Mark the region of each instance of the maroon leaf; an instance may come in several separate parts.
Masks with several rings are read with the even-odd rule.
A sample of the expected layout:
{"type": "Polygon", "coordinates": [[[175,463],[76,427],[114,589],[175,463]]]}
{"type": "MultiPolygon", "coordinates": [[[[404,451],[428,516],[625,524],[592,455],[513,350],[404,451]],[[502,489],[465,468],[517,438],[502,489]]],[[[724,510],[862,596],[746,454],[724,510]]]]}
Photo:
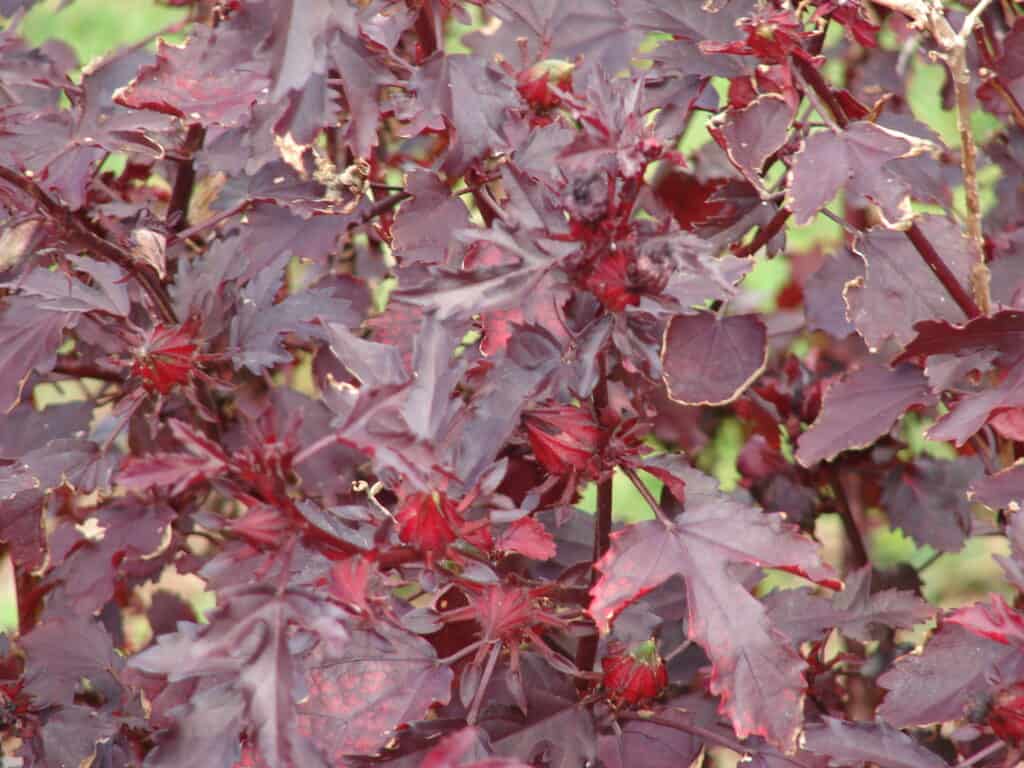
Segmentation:
{"type": "Polygon", "coordinates": [[[761,177],[762,167],[767,159],[785,144],[788,138],[790,122],[793,116],[793,109],[787,101],[778,94],[769,93],[755,99],[741,109],[730,109],[716,117],[708,126],[709,132],[726,153],[730,161],[759,192],[765,192],[761,177]]]}
{"type": "Polygon", "coordinates": [[[865,198],[879,205],[887,222],[896,223],[907,219],[911,214],[906,187],[886,165],[889,161],[919,153],[923,147],[910,141],[910,137],[893,132],[869,122],[854,122],[847,129],[822,131],[810,136],[796,157],[789,175],[787,190],[787,207],[793,212],[796,223],[805,225],[843,189],[855,199],[865,198]]]}
{"type": "MultiPolygon", "coordinates": [[[[962,312],[903,233],[872,229],[855,240],[854,250],[865,262],[865,275],[848,284],[844,292],[849,318],[871,348],[879,348],[890,338],[903,345],[914,339],[915,324],[937,318],[953,321],[962,319],[962,312]]],[[[972,260],[968,247],[958,225],[949,219],[936,216],[924,216],[918,225],[956,277],[965,285],[972,260]]]]}
{"type": "Polygon", "coordinates": [[[1024,351],[1024,312],[1012,310],[1003,310],[990,315],[984,315],[959,325],[940,320],[925,320],[914,325],[917,336],[907,345],[899,360],[917,356],[929,356],[941,354],[952,354],[963,355],[970,352],[996,350],[1007,355],[1016,355],[1024,351]]]}
{"type": "Polygon", "coordinates": [[[723,694],[723,707],[741,738],[758,733],[783,746],[793,745],[800,726],[803,691],[803,661],[787,644],[779,643],[780,633],[771,623],[764,607],[730,574],[730,564],[744,562],[762,566],[795,569],[818,579],[830,578],[811,543],[783,524],[779,516],[768,515],[720,493],[715,482],[693,470],[685,474],[686,508],[672,525],[651,521],[632,525],[612,536],[612,547],[597,565],[602,577],[593,588],[589,611],[602,631],[607,631],[616,614],[628,604],[678,573],[686,583],[689,635],[703,647],[713,662],[712,692],[723,694]],[[737,626],[746,627],[741,636],[732,629],[737,626]]]}
{"type": "Polygon", "coordinates": [[[126,490],[139,492],[159,487],[168,488],[171,495],[178,494],[194,481],[208,479],[219,474],[226,466],[223,462],[209,457],[175,453],[159,453],[141,457],[128,457],[117,476],[117,483],[126,490]]]}
{"type": "Polygon", "coordinates": [[[46,311],[34,300],[16,297],[8,300],[0,315],[0,345],[4,351],[0,356],[0,411],[9,412],[17,405],[21,398],[23,387],[33,371],[44,372],[51,371],[56,362],[56,352],[62,340],[64,331],[71,323],[70,313],[46,311]]]}
{"type": "Polygon", "coordinates": [[[809,467],[823,460],[830,460],[843,451],[867,447],[888,431],[899,417],[912,406],[933,404],[937,400],[921,370],[905,364],[892,369],[872,357],[860,368],[847,374],[826,391],[818,419],[798,438],[796,456],[802,466],[809,467]]]}
{"type": "Polygon", "coordinates": [[[155,748],[145,759],[156,768],[172,768],[193,762],[198,756],[214,765],[236,765],[241,752],[239,738],[242,727],[245,701],[241,694],[228,685],[218,685],[203,691],[170,712],[175,718],[176,726],[173,731],[162,733],[155,748]]]}
{"type": "Polygon", "coordinates": [[[550,710],[502,738],[496,739],[494,745],[496,754],[521,760],[530,765],[535,765],[541,760],[554,767],[561,768],[587,764],[597,758],[597,741],[593,714],[585,707],[559,699],[550,710]]]}
{"type": "Polygon", "coordinates": [[[244,31],[236,28],[213,29],[199,25],[186,45],[179,48],[161,41],[158,47],[156,63],[142,68],[130,84],[114,94],[117,103],[129,108],[151,110],[190,120],[232,125],[245,118],[270,82],[263,64],[254,59],[252,46],[238,45],[235,41],[244,36],[244,31]]]}
{"type": "Polygon", "coordinates": [[[772,622],[796,643],[818,640],[834,627],[849,637],[865,642],[871,640],[871,627],[911,628],[915,624],[926,620],[934,614],[934,610],[913,592],[901,590],[886,590],[871,594],[871,568],[866,566],[846,577],[844,590],[827,599],[804,589],[778,590],[767,595],[764,600],[772,622]]]}
{"type": "Polygon", "coordinates": [[[1018,648],[1024,647],[1024,615],[1009,606],[1002,595],[992,594],[989,603],[976,603],[971,606],[955,610],[946,617],[946,621],[963,626],[975,634],[991,640],[1018,648]]]}
{"type": "Polygon", "coordinates": [[[847,249],[843,248],[828,256],[822,266],[808,278],[803,287],[805,312],[809,330],[822,330],[838,339],[843,339],[856,330],[848,318],[844,295],[846,285],[857,278],[862,278],[864,274],[864,261],[847,249]]]}
{"type": "Polygon", "coordinates": [[[1024,361],[1019,361],[1013,367],[1002,382],[997,385],[973,395],[968,395],[962,399],[928,431],[928,438],[935,440],[950,440],[961,446],[986,423],[996,410],[1024,406],[1024,361]]]}
{"type": "Polygon", "coordinates": [[[110,637],[99,623],[91,619],[66,616],[53,618],[38,625],[18,642],[27,655],[25,674],[25,687],[40,705],[72,705],[76,695],[88,689],[95,691],[108,703],[115,705],[120,704],[121,686],[119,676],[124,662],[114,649],[110,637]],[[68,643],[68,638],[75,638],[75,643],[68,643]]]}
{"type": "Polygon", "coordinates": [[[894,527],[900,528],[920,544],[947,552],[960,551],[970,533],[972,520],[971,508],[967,496],[968,487],[983,473],[982,463],[976,459],[964,458],[953,461],[942,461],[921,457],[905,468],[894,470],[886,480],[881,503],[894,527]]]}
{"type": "Polygon", "coordinates": [[[756,314],[722,317],[705,312],[695,315],[674,315],[666,328],[661,353],[664,380],[671,400],[688,405],[724,405],[736,399],[763,372],[767,359],[767,328],[756,314]]]}
{"type": "Polygon", "coordinates": [[[977,479],[970,488],[968,496],[994,509],[1013,508],[1012,504],[1024,505],[1024,465],[1016,464],[994,474],[977,479]]]}
{"type": "Polygon", "coordinates": [[[495,757],[491,757],[485,733],[476,728],[468,727],[448,736],[439,744],[428,752],[420,764],[420,768],[528,768],[525,764],[518,761],[495,757]]]}
{"type": "MultiPolygon", "coordinates": [[[[324,645],[335,647],[348,637],[343,625],[344,613],[321,599],[293,590],[279,596],[272,587],[256,586],[243,588],[226,596],[226,600],[206,625],[180,625],[177,634],[160,636],[158,643],[133,659],[133,666],[150,673],[165,675],[171,681],[216,675],[244,697],[246,704],[246,720],[254,730],[262,757],[272,765],[304,764],[317,765],[322,763],[308,740],[299,730],[299,715],[295,699],[301,671],[289,641],[294,626],[316,634],[319,648],[324,645]]],[[[183,744],[183,733],[177,733],[170,749],[181,749],[198,758],[198,744],[183,744]]]]}
{"type": "Polygon", "coordinates": [[[898,659],[892,668],[878,678],[879,684],[889,690],[878,710],[878,716],[894,726],[922,725],[961,718],[974,699],[988,691],[993,679],[1016,680],[1024,673],[1024,661],[1018,649],[982,637],[956,624],[945,624],[931,637],[921,654],[909,654],[898,659]]]}
{"type": "Polygon", "coordinates": [[[396,258],[402,265],[418,262],[439,263],[444,264],[451,263],[450,256],[459,253],[458,245],[451,237],[451,233],[469,226],[469,214],[466,207],[458,197],[452,197],[449,188],[434,175],[424,172],[417,172],[409,177],[407,189],[412,195],[412,199],[404,203],[395,218],[393,229],[393,246],[396,258]]]}
{"type": "Polygon", "coordinates": [[[310,695],[299,706],[301,726],[327,755],[338,759],[347,754],[373,754],[390,739],[394,729],[408,722],[421,719],[435,703],[444,704],[449,701],[453,675],[449,666],[439,665],[433,648],[427,641],[412,634],[381,624],[378,630],[354,629],[341,653],[325,648],[310,659],[306,671],[310,695]]]}
{"type": "Polygon", "coordinates": [[[635,46],[640,42],[642,33],[634,28],[626,8],[614,0],[598,0],[585,6],[579,6],[565,0],[525,4],[508,0],[500,0],[493,5],[493,11],[503,22],[503,34],[492,41],[480,33],[469,36],[466,41],[479,53],[488,58],[500,52],[510,60],[518,60],[517,39],[525,38],[529,52],[533,57],[572,60],[582,55],[582,66],[591,69],[597,68],[606,72],[616,72],[628,66],[635,46]]]}
{"type": "Polygon", "coordinates": [[[944,768],[948,765],[941,757],[907,735],[884,723],[851,722],[825,716],[822,723],[809,725],[804,734],[804,748],[811,752],[827,755],[831,758],[830,765],[860,765],[871,762],[883,768],[944,768]]]}
{"type": "Polygon", "coordinates": [[[437,131],[450,128],[455,131],[446,159],[446,170],[455,175],[461,174],[469,164],[488,151],[507,146],[503,127],[507,121],[506,112],[515,102],[514,92],[492,68],[475,64],[469,57],[437,55],[421,66],[409,81],[409,87],[417,96],[409,116],[412,120],[409,130],[413,134],[428,129],[437,131]]]}
{"type": "Polygon", "coordinates": [[[80,257],[73,260],[74,267],[92,278],[94,286],[87,285],[75,276],[63,272],[40,269],[33,270],[24,277],[4,285],[18,288],[21,293],[39,298],[38,307],[57,312],[80,312],[101,311],[127,318],[131,310],[130,300],[125,282],[125,274],[119,267],[86,257],[80,257]]]}
{"type": "Polygon", "coordinates": [[[239,309],[231,324],[231,341],[236,349],[233,357],[237,367],[245,367],[256,373],[274,365],[291,359],[279,338],[285,334],[293,334],[300,338],[321,338],[323,333],[318,321],[335,321],[344,324],[348,317],[349,303],[343,299],[336,299],[328,289],[310,289],[293,294],[278,303],[274,300],[283,280],[282,263],[279,268],[266,269],[243,289],[239,309]]]}

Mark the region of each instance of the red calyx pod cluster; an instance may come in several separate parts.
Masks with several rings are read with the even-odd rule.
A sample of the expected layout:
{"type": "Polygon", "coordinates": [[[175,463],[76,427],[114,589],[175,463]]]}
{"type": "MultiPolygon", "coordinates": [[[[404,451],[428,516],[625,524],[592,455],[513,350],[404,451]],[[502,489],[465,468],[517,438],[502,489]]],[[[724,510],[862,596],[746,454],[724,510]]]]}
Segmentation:
{"type": "Polygon", "coordinates": [[[602,660],[603,677],[602,683],[610,699],[621,704],[633,705],[655,698],[663,691],[668,682],[666,665],[658,652],[654,640],[649,640],[629,650],[621,643],[614,641],[609,645],[609,652],[602,660]]]}

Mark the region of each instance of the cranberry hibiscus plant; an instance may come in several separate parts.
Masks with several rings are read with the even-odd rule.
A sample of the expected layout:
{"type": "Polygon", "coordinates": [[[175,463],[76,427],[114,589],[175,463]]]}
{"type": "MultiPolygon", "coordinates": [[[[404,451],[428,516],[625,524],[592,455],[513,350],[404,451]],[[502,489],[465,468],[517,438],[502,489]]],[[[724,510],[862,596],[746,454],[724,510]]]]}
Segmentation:
{"type": "Polygon", "coordinates": [[[1024,588],[1024,467],[1016,465],[1024,435],[1024,10],[1015,0],[944,6],[936,0],[365,0],[237,0],[191,4],[183,44],[121,49],[82,68],[61,42],[34,49],[18,36],[25,0],[0,3],[12,18],[0,36],[0,245],[0,531],[15,572],[20,630],[0,643],[0,701],[8,751],[30,766],[680,766],[737,752],[765,767],[998,765],[1016,761],[1024,726],[1024,616],[1006,597],[1024,588]],[[941,556],[982,535],[1009,542],[1000,592],[977,604],[942,610],[923,600],[917,571],[873,566],[867,527],[890,526],[941,556]],[[911,110],[915,73],[943,62],[942,99],[959,126],[945,140],[911,110]],[[700,467],[725,424],[741,434],[738,490],[727,493],[700,467]],[[793,275],[768,313],[743,286],[757,260],[788,257],[793,275]],[[843,233],[833,247],[786,247],[787,225],[831,219],[843,233]],[[216,597],[203,617],[175,586],[186,577],[216,597]],[[841,554],[828,564],[815,533],[841,520],[841,554]],[[948,445],[944,459],[919,449],[921,430],[948,445]],[[764,590],[765,569],[788,572],[787,589],[764,590]],[[978,177],[996,179],[994,201],[982,209],[978,177]],[[587,488],[597,491],[592,515],[577,506],[587,488]],[[992,126],[979,145],[970,119],[992,126]]]}

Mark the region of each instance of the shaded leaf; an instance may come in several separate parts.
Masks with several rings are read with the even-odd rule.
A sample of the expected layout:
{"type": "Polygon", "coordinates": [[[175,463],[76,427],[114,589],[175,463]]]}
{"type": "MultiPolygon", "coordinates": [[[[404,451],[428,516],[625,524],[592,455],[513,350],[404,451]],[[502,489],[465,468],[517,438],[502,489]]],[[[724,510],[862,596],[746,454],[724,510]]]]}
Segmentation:
{"type": "Polygon", "coordinates": [[[825,716],[822,723],[807,726],[804,735],[804,748],[811,752],[827,755],[831,758],[830,765],[860,765],[864,763],[872,763],[884,768],[945,768],[948,764],[939,756],[907,735],[882,722],[867,723],[846,721],[825,716]]]}
{"type": "Polygon", "coordinates": [[[979,460],[972,458],[962,458],[952,461],[942,461],[920,456],[911,465],[893,471],[887,478],[881,502],[893,526],[902,530],[920,544],[930,546],[941,551],[952,552],[961,550],[970,533],[972,522],[971,506],[966,494],[972,482],[983,474],[983,466],[979,460]]]}
{"type": "Polygon", "coordinates": [[[893,667],[877,680],[888,692],[877,713],[880,718],[897,727],[927,724],[960,719],[969,705],[989,690],[994,679],[1017,680],[1024,672],[1024,658],[1017,649],[980,636],[956,624],[944,624],[933,635],[920,654],[908,654],[897,659],[893,667]]]}
{"type": "Polygon", "coordinates": [[[871,568],[866,566],[846,577],[844,590],[833,595],[831,599],[816,595],[805,589],[776,590],[763,599],[772,622],[796,644],[821,639],[830,629],[836,628],[849,637],[864,642],[871,641],[871,627],[908,628],[933,616],[934,609],[912,592],[903,590],[885,590],[871,594],[871,568]]]}

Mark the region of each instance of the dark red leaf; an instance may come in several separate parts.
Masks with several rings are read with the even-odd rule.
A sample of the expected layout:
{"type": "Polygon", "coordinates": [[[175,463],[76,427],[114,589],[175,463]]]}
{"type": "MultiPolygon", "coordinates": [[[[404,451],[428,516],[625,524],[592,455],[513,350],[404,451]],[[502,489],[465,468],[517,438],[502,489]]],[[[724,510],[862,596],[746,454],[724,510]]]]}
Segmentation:
{"type": "Polygon", "coordinates": [[[823,460],[830,460],[845,450],[865,448],[890,429],[898,418],[913,406],[933,404],[937,399],[920,369],[905,365],[892,369],[873,357],[856,370],[847,374],[828,389],[824,396],[820,413],[810,428],[798,438],[796,459],[807,468],[823,460]]]}
{"type": "Polygon", "coordinates": [[[812,134],[796,156],[787,184],[787,207],[793,212],[796,223],[806,224],[842,190],[855,199],[866,199],[880,206],[884,218],[893,225],[910,217],[908,189],[887,166],[888,161],[913,155],[925,150],[919,142],[913,142],[911,137],[891,131],[869,122],[859,121],[842,130],[826,130],[812,134]]]}
{"type": "Polygon", "coordinates": [[[834,627],[850,638],[866,642],[872,639],[871,627],[911,628],[914,624],[925,621],[934,614],[934,610],[918,596],[906,590],[885,590],[871,594],[871,568],[867,566],[846,577],[844,590],[833,595],[831,599],[816,595],[805,589],[776,590],[764,598],[772,622],[796,643],[819,640],[834,627]]]}
{"type": "Polygon", "coordinates": [[[252,107],[270,83],[264,63],[254,59],[252,46],[239,45],[237,41],[245,36],[245,31],[237,28],[212,29],[202,26],[196,28],[190,40],[180,48],[161,41],[158,47],[156,63],[142,68],[131,83],[113,94],[117,103],[130,108],[156,111],[192,121],[210,122],[222,125],[232,125],[246,118],[252,107]]]}
{"type": "Polygon", "coordinates": [[[893,526],[900,528],[920,544],[927,545],[941,551],[960,551],[971,531],[972,516],[967,494],[972,482],[981,476],[983,469],[981,462],[972,458],[963,458],[953,461],[942,461],[922,457],[903,469],[894,470],[886,480],[881,502],[893,526]]]}
{"type": "Polygon", "coordinates": [[[851,722],[825,716],[822,723],[809,725],[804,732],[804,748],[811,752],[830,756],[830,765],[860,765],[871,762],[883,768],[944,768],[948,765],[941,757],[907,735],[884,723],[851,722]]]}
{"type": "Polygon", "coordinates": [[[941,354],[954,354],[961,355],[971,352],[985,350],[996,350],[1007,355],[1016,355],[1024,350],[1024,311],[1004,310],[990,315],[984,315],[959,325],[944,320],[924,320],[915,324],[914,329],[917,335],[905,348],[900,361],[916,356],[929,356],[941,354]]]}
{"type": "Polygon", "coordinates": [[[1024,406],[1024,362],[1019,361],[1011,368],[1002,382],[976,394],[965,396],[927,432],[929,439],[954,441],[958,445],[962,445],[988,421],[992,415],[1002,409],[1024,406]]]}
{"type": "MultiPolygon", "coordinates": [[[[961,320],[963,313],[903,233],[874,229],[862,235],[854,242],[853,250],[865,261],[864,277],[856,277],[845,287],[844,296],[850,320],[873,350],[881,347],[890,338],[899,344],[906,344],[914,338],[916,323],[940,318],[951,322],[961,320]]],[[[966,286],[972,258],[958,224],[948,219],[936,216],[922,216],[918,225],[960,282],[966,286]]]]}
{"type": "Polygon", "coordinates": [[[661,353],[664,380],[671,400],[688,405],[723,405],[734,401],[763,372],[767,359],[767,328],[756,315],[720,316],[706,312],[695,315],[676,315],[670,321],[665,332],[661,353]]]}
{"type": "Polygon", "coordinates": [[[65,329],[72,325],[71,313],[49,311],[40,307],[37,301],[25,298],[7,299],[6,305],[0,313],[0,345],[4,351],[0,356],[0,411],[9,412],[17,405],[21,398],[24,385],[33,371],[44,372],[51,371],[56,362],[56,352],[61,342],[65,329]]]}
{"type": "Polygon", "coordinates": [[[962,718],[967,707],[978,697],[986,695],[993,679],[1018,679],[1024,672],[1024,662],[1018,649],[980,636],[957,624],[943,624],[927,643],[920,654],[909,654],[898,658],[893,667],[879,678],[879,684],[889,690],[878,710],[878,717],[895,726],[923,725],[962,718]]]}
{"type": "Polygon", "coordinates": [[[657,520],[636,524],[612,535],[612,547],[597,565],[602,577],[592,590],[590,612],[603,632],[608,630],[616,614],[633,601],[678,573],[686,583],[689,635],[703,647],[713,662],[712,692],[723,694],[723,707],[741,738],[758,733],[781,745],[793,745],[800,725],[803,693],[802,660],[781,639],[764,608],[730,573],[730,564],[741,562],[770,567],[795,567],[817,579],[829,579],[828,569],[823,567],[812,544],[784,525],[778,516],[767,515],[719,492],[714,481],[691,470],[683,478],[686,484],[686,508],[671,527],[657,520]],[[746,627],[740,636],[733,630],[736,626],[746,627]]]}

